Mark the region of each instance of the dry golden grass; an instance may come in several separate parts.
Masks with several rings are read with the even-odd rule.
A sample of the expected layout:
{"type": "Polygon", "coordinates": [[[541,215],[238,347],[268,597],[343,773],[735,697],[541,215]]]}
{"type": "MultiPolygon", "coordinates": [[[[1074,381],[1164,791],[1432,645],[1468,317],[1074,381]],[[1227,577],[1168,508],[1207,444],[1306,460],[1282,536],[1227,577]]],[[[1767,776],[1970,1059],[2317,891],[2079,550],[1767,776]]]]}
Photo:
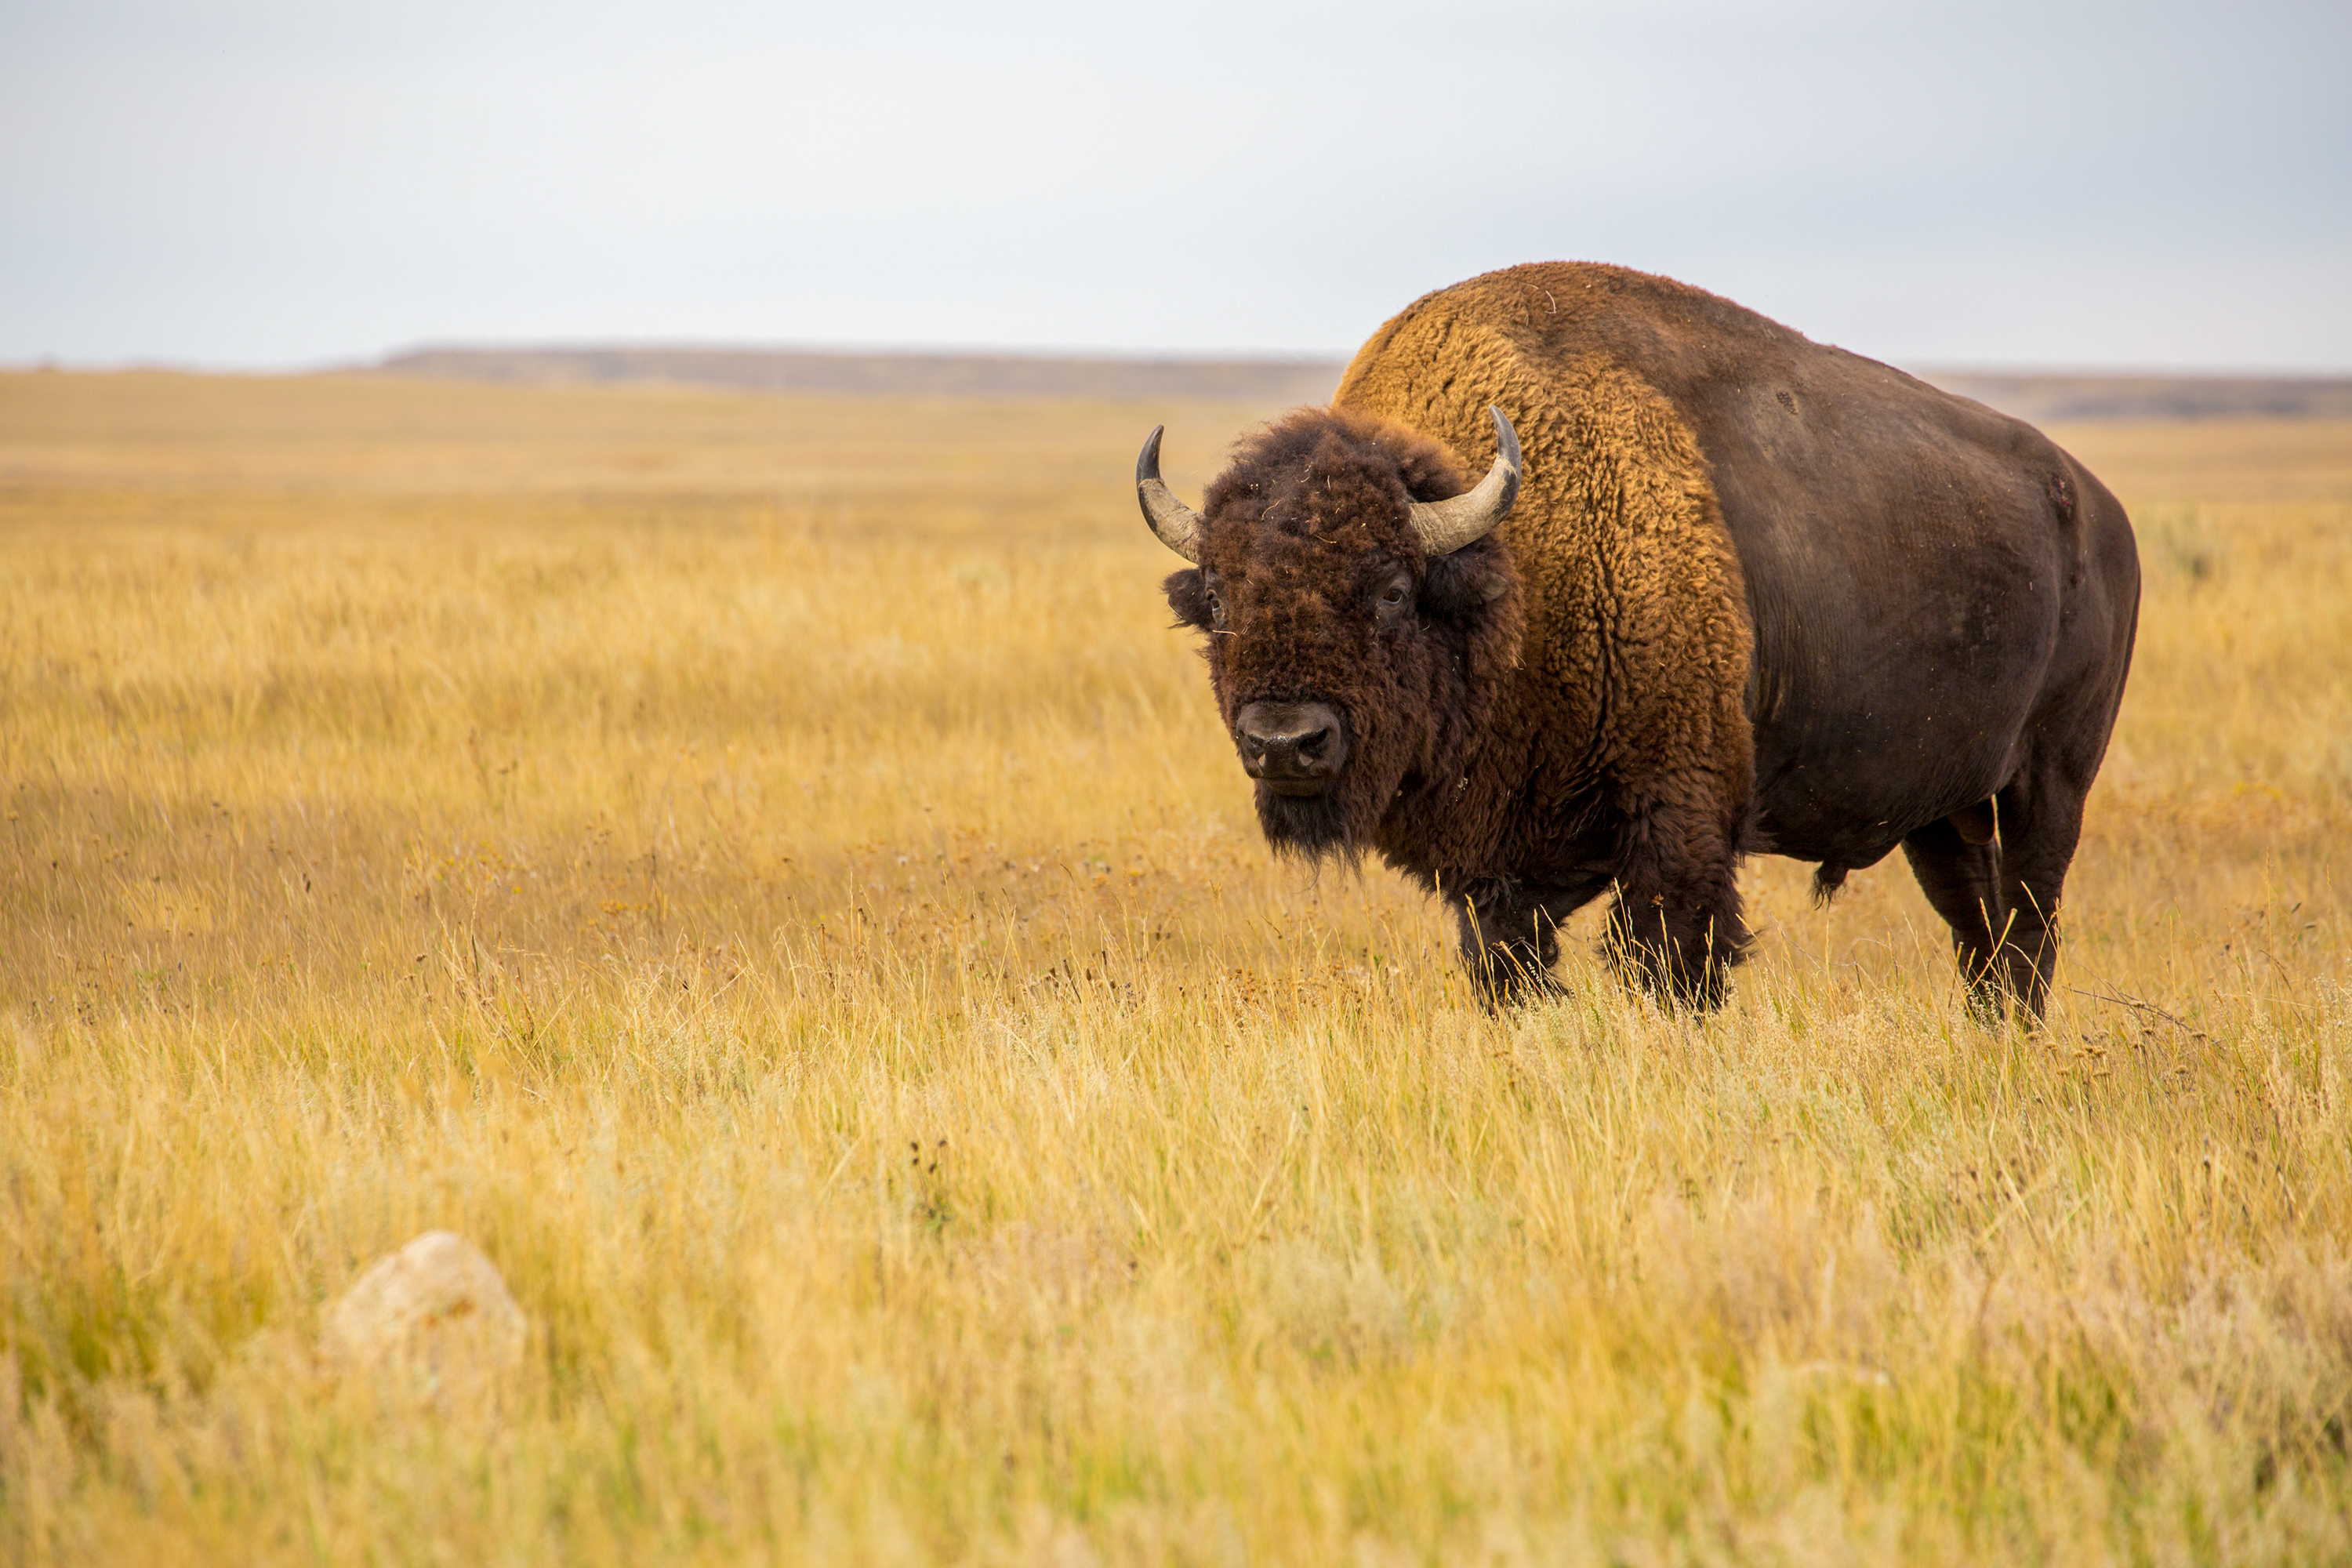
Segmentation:
{"type": "Polygon", "coordinates": [[[0,376],[0,1548],[12,1561],[2314,1562],[2352,1555],[2352,1006],[2340,847],[2352,826],[2352,426],[2062,431],[2136,510],[2148,575],[2137,670],[2070,890],[2064,991],[2040,1037],[1970,1023],[1937,925],[1897,865],[1861,874],[1832,910],[1809,909],[1801,867],[1749,868],[1762,943],[1716,1019],[1662,1015],[1572,946],[1573,1001],[1490,1019],[1453,973],[1444,921],[1385,873],[1321,876],[1270,863],[1125,482],[1137,438],[1161,417],[1188,494],[1252,410],[530,392],[369,381],[0,376]],[[311,1355],[324,1307],[377,1255],[436,1225],[480,1243],[533,1321],[529,1368],[495,1410],[434,1415],[334,1381],[311,1355]]]}

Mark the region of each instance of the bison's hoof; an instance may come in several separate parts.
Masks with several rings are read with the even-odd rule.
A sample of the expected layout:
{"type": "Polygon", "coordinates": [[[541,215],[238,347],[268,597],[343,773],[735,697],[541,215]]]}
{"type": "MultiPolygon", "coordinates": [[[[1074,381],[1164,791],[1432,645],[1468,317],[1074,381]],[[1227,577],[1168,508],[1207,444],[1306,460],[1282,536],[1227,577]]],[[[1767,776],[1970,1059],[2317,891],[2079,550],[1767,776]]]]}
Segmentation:
{"type": "Polygon", "coordinates": [[[1570,991],[1543,969],[1507,958],[1484,965],[1473,973],[1473,981],[1487,1011],[1497,1014],[1507,1009],[1570,996],[1570,991]]]}

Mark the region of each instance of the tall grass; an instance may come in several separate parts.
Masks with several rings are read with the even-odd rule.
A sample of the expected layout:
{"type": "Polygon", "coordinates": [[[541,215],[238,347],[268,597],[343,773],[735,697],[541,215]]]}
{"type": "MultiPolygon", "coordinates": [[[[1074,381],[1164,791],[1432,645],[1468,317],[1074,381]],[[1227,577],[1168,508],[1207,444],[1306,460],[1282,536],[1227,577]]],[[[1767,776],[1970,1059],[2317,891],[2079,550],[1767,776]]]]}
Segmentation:
{"type": "Polygon", "coordinates": [[[1490,1018],[1454,973],[1443,920],[1384,872],[1315,874],[1270,862],[1123,480],[1138,436],[1164,418],[1188,494],[1251,410],[498,391],[371,381],[0,376],[0,1542],[15,1561],[2317,1562],[2352,1554],[2352,1007],[2339,847],[2352,823],[2352,426],[2206,426],[2061,433],[2134,507],[2148,575],[2137,673],[2069,890],[2061,995],[2042,1034],[1983,1028],[1962,1005],[1940,926],[1892,864],[1815,912],[1800,867],[1759,861],[1747,874],[1763,938],[1718,1017],[1662,1014],[1570,943],[1571,1001],[1490,1018]],[[489,1416],[445,1420],[336,1382],[311,1355],[324,1307],[376,1256],[431,1226],[463,1231],[496,1259],[534,1324],[529,1368],[489,1416]]]}

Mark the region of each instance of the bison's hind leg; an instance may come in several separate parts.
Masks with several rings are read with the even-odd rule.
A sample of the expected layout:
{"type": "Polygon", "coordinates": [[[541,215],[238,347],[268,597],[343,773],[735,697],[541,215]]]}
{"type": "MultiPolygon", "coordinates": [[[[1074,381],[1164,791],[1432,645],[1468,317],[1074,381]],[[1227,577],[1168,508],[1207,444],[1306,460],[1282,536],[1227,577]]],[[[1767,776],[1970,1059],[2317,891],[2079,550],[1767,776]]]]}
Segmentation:
{"type": "Polygon", "coordinates": [[[2041,762],[2002,789],[1998,796],[2000,850],[1998,865],[2002,897],[2009,911],[2000,954],[2005,980],[2012,995],[2035,1021],[2042,1017],[2054,973],[2059,940],[2057,917],[2065,878],[2078,843],[2091,769],[2073,770],[2057,762],[2041,762]]]}
{"type": "Polygon", "coordinates": [[[1990,844],[1969,842],[1948,817],[1916,830],[1904,839],[1905,855],[1927,900],[1951,930],[1955,951],[1972,1011],[1982,1019],[1998,1019],[2001,1010],[2001,985],[1996,956],[2008,924],[2007,910],[1999,889],[1999,851],[1990,844]]]}
{"type": "Polygon", "coordinates": [[[2065,876],[2079,839],[2085,784],[2056,765],[2030,768],[1999,792],[1996,842],[1984,842],[1959,813],[1917,830],[1905,839],[1905,851],[1930,903],[1949,924],[1973,1011],[1998,1017],[2004,999],[2031,1022],[2042,1019],[2054,972],[2058,946],[2057,912],[2065,876]]]}

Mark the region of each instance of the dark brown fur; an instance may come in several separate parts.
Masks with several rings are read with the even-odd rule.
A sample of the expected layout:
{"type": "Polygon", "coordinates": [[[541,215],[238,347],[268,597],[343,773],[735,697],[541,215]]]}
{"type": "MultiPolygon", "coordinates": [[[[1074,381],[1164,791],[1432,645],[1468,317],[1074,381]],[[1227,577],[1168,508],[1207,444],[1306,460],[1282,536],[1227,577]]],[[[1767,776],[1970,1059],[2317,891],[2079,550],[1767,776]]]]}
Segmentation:
{"type": "Polygon", "coordinates": [[[1472,971],[1496,999],[1548,989],[1559,921],[1612,887],[1612,947],[1634,976],[1669,994],[1712,1005],[1746,942],[1735,873],[1742,852],[1765,847],[1818,861],[1823,891],[1901,843],[1953,931],[1972,985],[2004,981],[2032,1008],[2046,990],[2058,889],[2127,668],[2137,577],[2128,527],[2111,495],[2034,431],[1682,286],[1623,269],[1555,263],[1491,274],[1424,299],[1383,327],[1356,357],[1329,410],[1300,410],[1246,441],[1207,494],[1202,567],[1167,584],[1179,616],[1207,632],[1213,683],[1228,728],[1248,702],[1325,701],[1344,716],[1351,760],[1332,790],[1305,800],[1259,790],[1260,822],[1277,848],[1353,857],[1370,848],[1454,906],[1472,971]],[[1526,455],[1520,500],[1498,531],[1452,556],[1427,559],[1407,521],[1407,503],[1458,494],[1491,458],[1490,402],[1513,418],[1526,455]],[[1399,568],[1412,579],[1412,612],[1384,618],[1373,597],[1399,568]]]}

